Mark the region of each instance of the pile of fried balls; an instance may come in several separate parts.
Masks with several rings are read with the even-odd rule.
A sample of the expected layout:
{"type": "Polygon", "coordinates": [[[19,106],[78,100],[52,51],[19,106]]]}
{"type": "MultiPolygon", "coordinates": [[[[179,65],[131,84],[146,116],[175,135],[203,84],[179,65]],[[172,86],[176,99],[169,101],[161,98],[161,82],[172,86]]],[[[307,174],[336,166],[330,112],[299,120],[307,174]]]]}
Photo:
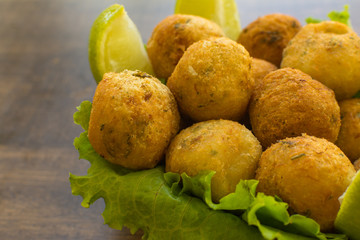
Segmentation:
{"type": "Polygon", "coordinates": [[[211,185],[213,202],[217,202],[226,195],[234,191],[237,184],[241,179],[259,179],[257,191],[278,196],[289,205],[289,211],[311,217],[319,223],[322,231],[328,232],[333,230],[335,218],[340,206],[338,199],[350,184],[360,164],[360,98],[352,98],[360,89],[360,38],[350,27],[338,22],[328,21],[302,26],[294,17],[283,14],[271,14],[260,17],[243,29],[237,41],[227,38],[219,26],[209,20],[197,16],[176,14],[163,19],[155,28],[147,44],[147,49],[156,77],[143,72],[126,70],[119,73],[106,73],[97,87],[93,101],[88,132],[90,142],[97,153],[112,163],[136,170],[152,168],[159,164],[165,164],[165,171],[183,173],[193,176],[204,170],[215,170],[211,185]],[[157,79],[166,79],[166,84],[157,79]]]}

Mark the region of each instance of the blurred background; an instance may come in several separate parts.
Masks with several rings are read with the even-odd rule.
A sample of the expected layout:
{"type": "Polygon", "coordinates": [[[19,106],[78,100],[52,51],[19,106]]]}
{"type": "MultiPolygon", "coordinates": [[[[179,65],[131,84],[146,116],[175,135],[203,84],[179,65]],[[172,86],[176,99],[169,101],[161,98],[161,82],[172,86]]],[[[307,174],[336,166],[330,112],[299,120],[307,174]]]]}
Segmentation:
{"type": "MultiPolygon", "coordinates": [[[[72,195],[68,178],[70,172],[80,175],[85,174],[88,166],[86,161],[78,160],[78,154],[72,145],[73,139],[79,135],[81,128],[73,123],[72,116],[81,101],[92,99],[96,85],[89,68],[87,50],[88,36],[92,23],[100,12],[113,3],[123,4],[130,17],[136,24],[145,43],[157,23],[174,12],[175,0],[125,0],[119,1],[101,0],[0,0],[0,179],[0,239],[140,239],[141,233],[132,237],[127,229],[120,232],[103,225],[102,212],[105,204],[99,199],[88,209],[81,207],[81,197],[72,195]]],[[[333,10],[342,11],[345,4],[349,4],[352,24],[356,32],[360,34],[360,18],[357,13],[360,8],[360,0],[304,0],[300,1],[278,0],[237,0],[241,23],[243,28],[258,17],[267,14],[276,12],[289,14],[297,18],[304,24],[307,17],[327,19],[327,13],[333,10]]]]}

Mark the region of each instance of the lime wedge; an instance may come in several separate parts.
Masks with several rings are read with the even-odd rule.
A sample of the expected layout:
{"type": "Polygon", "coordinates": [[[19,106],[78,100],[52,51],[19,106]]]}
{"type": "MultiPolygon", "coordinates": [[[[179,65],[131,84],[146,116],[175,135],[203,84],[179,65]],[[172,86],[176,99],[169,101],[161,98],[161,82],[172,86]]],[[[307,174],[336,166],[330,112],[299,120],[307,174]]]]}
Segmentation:
{"type": "Polygon", "coordinates": [[[350,239],[355,240],[360,240],[360,171],[358,171],[354,179],[348,188],[343,196],[342,203],[335,222],[335,228],[346,234],[350,239]]]}
{"type": "Polygon", "coordinates": [[[206,18],[215,22],[222,28],[227,37],[233,40],[237,40],[241,30],[240,19],[237,7],[235,0],[199,0],[195,1],[191,0],[177,0],[175,7],[175,13],[197,15],[206,18]]]}
{"type": "Polygon", "coordinates": [[[125,69],[134,70],[139,70],[153,75],[153,71],[139,31],[127,14],[123,6],[122,5],[114,4],[103,11],[97,18],[93,24],[90,32],[89,43],[88,47],[90,68],[97,83],[101,81],[104,73],[109,72],[119,72],[125,69]]]}

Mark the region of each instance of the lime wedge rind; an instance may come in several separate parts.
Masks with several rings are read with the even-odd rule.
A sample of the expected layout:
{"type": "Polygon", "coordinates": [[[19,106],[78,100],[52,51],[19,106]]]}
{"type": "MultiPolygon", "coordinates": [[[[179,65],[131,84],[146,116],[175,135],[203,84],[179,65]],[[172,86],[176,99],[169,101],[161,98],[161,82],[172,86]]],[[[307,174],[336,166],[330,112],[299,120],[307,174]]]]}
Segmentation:
{"type": "Polygon", "coordinates": [[[153,75],[153,71],[140,34],[136,26],[126,12],[124,6],[118,4],[114,4],[103,11],[96,19],[93,24],[90,32],[88,50],[90,67],[96,82],[100,82],[105,72],[120,72],[125,69],[134,70],[140,70],[153,75]]]}
{"type": "Polygon", "coordinates": [[[360,200],[359,202],[360,196],[360,171],[358,171],[354,178],[354,179],[348,188],[343,196],[341,205],[337,217],[335,221],[335,228],[340,231],[346,234],[352,240],[360,240],[360,200]]]}
{"type": "Polygon", "coordinates": [[[94,22],[91,28],[89,37],[88,52],[89,58],[90,68],[95,79],[97,83],[101,80],[102,76],[99,69],[101,69],[96,65],[100,64],[98,62],[93,59],[98,59],[101,51],[101,41],[97,40],[101,37],[101,31],[99,30],[104,28],[104,22],[111,24],[110,20],[114,18],[117,14],[121,14],[121,12],[125,10],[123,6],[116,6],[112,5],[102,12],[101,13],[94,22]]]}

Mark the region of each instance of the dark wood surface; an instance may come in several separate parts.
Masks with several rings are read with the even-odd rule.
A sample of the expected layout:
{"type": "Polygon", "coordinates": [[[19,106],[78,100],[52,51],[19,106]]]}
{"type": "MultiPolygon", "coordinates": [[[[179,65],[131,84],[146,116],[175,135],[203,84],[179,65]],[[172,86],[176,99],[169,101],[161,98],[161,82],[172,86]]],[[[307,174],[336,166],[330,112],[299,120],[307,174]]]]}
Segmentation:
{"type": "MultiPolygon", "coordinates": [[[[0,239],[6,240],[33,239],[50,239],[54,240],[67,239],[141,239],[141,233],[132,236],[126,228],[121,231],[114,230],[103,224],[102,213],[105,204],[100,199],[88,209],[81,207],[81,197],[72,195],[68,178],[70,172],[80,175],[86,174],[88,163],[78,159],[78,155],[72,144],[73,140],[81,131],[80,127],[73,124],[72,115],[82,100],[91,100],[96,86],[89,68],[87,56],[87,44],[90,27],[97,15],[115,1],[85,0],[0,0],[0,222],[0,239]]],[[[355,13],[360,7],[360,1],[314,0],[293,1],[237,0],[243,27],[260,16],[268,13],[279,12],[287,13],[296,17],[303,23],[307,16],[326,18],[326,14],[332,9],[341,10],[344,3],[351,4],[352,23],[356,31],[360,33],[360,15],[355,13]]],[[[175,0],[123,0],[123,4],[141,32],[146,43],[156,23],[173,11],[175,0]]]]}

